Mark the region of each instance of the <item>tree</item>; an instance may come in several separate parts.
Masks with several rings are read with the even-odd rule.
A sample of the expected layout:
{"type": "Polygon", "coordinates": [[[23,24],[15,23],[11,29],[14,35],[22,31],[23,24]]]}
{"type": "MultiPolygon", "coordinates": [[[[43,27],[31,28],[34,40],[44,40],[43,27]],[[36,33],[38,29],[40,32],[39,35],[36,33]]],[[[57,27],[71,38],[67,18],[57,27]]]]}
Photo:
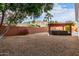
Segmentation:
{"type": "MultiPolygon", "coordinates": [[[[10,4],[2,3],[4,4],[0,4],[1,8],[0,6],[0,9],[4,8],[3,9],[1,12],[3,12],[2,15],[3,16],[5,15],[5,11],[7,10],[11,10],[11,11],[15,13],[11,16],[9,17],[8,18],[9,24],[13,23],[17,24],[18,22],[22,22],[24,20],[22,19],[26,17],[26,15],[31,16],[33,13],[34,17],[39,17],[42,13],[42,8],[44,8],[44,11],[47,12],[47,11],[52,9],[53,5],[52,3],[37,3],[39,4],[35,3],[8,3],[10,4]],[[5,6],[2,6],[3,5],[5,6]]],[[[1,21],[1,25],[2,25],[4,18],[5,17],[3,17],[1,21]]]]}
{"type": "Polygon", "coordinates": [[[45,17],[44,20],[45,18],[48,22],[49,24],[49,20],[54,16],[52,15],[48,12],[47,12],[45,17]]]}
{"type": "MultiPolygon", "coordinates": [[[[37,3],[39,4],[35,3],[0,3],[0,11],[2,14],[1,23],[0,24],[0,28],[2,26],[3,22],[5,19],[5,14],[7,11],[8,10],[9,10],[13,12],[14,13],[7,18],[9,20],[7,20],[9,25],[10,25],[11,23],[16,24],[19,22],[22,22],[24,18],[26,18],[27,15],[30,16],[34,15],[32,16],[34,17],[38,17],[42,14],[43,10],[45,12],[47,12],[47,11],[52,9],[53,5],[52,3],[37,3]],[[43,9],[43,8],[44,8],[45,9],[43,9]]],[[[3,36],[2,34],[2,38],[5,34],[6,32],[7,34],[8,29],[9,30],[9,26],[8,27],[8,28],[5,28],[5,31],[3,30],[5,32],[5,33],[3,33],[2,32],[3,36]]],[[[1,35],[0,34],[0,36],[1,36],[1,35]]]]}
{"type": "Polygon", "coordinates": [[[0,26],[0,28],[3,23],[4,18],[5,14],[5,12],[7,9],[7,4],[1,3],[0,4],[0,12],[2,12],[2,16],[0,26]],[[5,6],[6,6],[6,7],[5,8],[5,6]]]}

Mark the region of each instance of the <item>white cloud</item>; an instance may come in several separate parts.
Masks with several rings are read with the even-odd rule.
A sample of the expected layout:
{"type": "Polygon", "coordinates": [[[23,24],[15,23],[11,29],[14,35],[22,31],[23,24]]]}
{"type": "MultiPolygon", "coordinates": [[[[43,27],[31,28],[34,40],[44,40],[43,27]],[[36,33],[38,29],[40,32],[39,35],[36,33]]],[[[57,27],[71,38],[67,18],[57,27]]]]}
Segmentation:
{"type": "Polygon", "coordinates": [[[55,4],[53,10],[49,11],[51,12],[51,15],[52,13],[54,17],[52,19],[63,22],[64,21],[65,22],[66,21],[70,21],[68,20],[73,21],[75,21],[75,10],[74,9],[62,8],[63,7],[57,4],[55,4]]]}

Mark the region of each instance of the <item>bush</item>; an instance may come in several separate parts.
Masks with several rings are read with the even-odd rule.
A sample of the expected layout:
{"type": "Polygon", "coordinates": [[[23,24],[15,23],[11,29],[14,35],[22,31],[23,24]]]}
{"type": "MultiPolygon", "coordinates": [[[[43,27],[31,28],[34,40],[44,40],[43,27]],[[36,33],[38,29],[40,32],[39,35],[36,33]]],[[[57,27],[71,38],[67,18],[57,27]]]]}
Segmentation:
{"type": "Polygon", "coordinates": [[[31,24],[27,27],[40,27],[40,25],[36,24],[31,24]]]}
{"type": "Polygon", "coordinates": [[[65,31],[70,31],[70,26],[68,25],[65,26],[65,31]]]}

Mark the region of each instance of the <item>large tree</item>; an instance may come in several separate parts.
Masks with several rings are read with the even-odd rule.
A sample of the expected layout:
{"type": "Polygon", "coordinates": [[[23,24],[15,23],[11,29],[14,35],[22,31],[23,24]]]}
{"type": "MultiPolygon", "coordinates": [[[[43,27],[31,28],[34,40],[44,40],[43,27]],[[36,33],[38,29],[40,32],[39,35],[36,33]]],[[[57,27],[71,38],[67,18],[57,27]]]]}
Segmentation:
{"type": "Polygon", "coordinates": [[[32,16],[37,17],[41,15],[42,13],[42,11],[47,12],[47,11],[52,9],[53,5],[52,3],[11,3],[5,4],[7,3],[3,3],[1,4],[0,5],[0,10],[2,13],[2,17],[0,25],[4,24],[3,23],[3,21],[5,16],[5,12],[8,10],[12,11],[13,13],[14,11],[14,14],[7,18],[10,24],[11,23],[16,23],[17,24],[19,22],[23,21],[23,17],[24,18],[28,15],[29,16],[34,15],[32,16]]]}
{"type": "Polygon", "coordinates": [[[1,17],[2,15],[0,26],[0,28],[3,23],[4,17],[5,17],[5,13],[8,8],[7,7],[8,4],[6,4],[0,3],[0,12],[2,13],[1,17]]]}

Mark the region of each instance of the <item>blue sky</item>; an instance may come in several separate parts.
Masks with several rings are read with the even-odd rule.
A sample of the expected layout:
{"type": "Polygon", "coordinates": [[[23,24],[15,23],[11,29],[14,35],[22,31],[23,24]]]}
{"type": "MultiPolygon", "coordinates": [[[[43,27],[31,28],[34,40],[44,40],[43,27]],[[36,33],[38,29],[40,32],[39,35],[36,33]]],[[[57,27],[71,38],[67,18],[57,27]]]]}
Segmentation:
{"type": "Polygon", "coordinates": [[[70,3],[62,3],[58,4],[55,4],[53,8],[53,10],[51,10],[51,14],[55,17],[52,18],[52,20],[56,20],[60,22],[73,21],[75,21],[75,11],[74,4],[70,3]]]}
{"type": "Polygon", "coordinates": [[[60,3],[57,5],[59,5],[63,8],[73,9],[74,8],[74,4],[72,3],[66,3],[68,4],[64,3],[60,3]]]}
{"type": "MultiPolygon", "coordinates": [[[[57,3],[59,4],[54,4],[54,6],[52,10],[50,11],[49,11],[53,16],[51,20],[62,22],[71,21],[75,21],[75,11],[74,4],[72,3],[57,3]]],[[[46,13],[44,13],[37,19],[35,19],[39,21],[44,19],[44,17],[46,13]]],[[[31,22],[31,19],[30,20],[31,22]]]]}

